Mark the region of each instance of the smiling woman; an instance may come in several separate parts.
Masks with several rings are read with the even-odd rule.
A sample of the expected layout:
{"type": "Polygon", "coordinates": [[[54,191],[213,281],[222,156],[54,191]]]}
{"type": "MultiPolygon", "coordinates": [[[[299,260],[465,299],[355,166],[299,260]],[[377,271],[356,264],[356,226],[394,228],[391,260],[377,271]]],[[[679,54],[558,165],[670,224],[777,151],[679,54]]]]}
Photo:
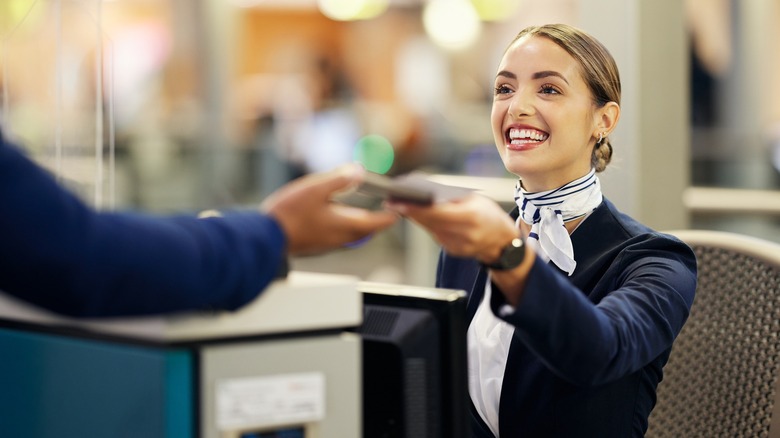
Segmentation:
{"type": "Polygon", "coordinates": [[[468,352],[472,431],[476,437],[513,436],[569,437],[573,436],[642,437],[647,428],[647,419],[656,399],[655,393],[674,340],[688,317],[696,286],[696,261],[691,249],[677,238],[656,232],[624,214],[603,196],[597,172],[605,170],[613,152],[608,137],[620,119],[620,80],[614,60],[604,46],[584,32],[565,24],[526,28],[510,43],[497,69],[491,124],[496,147],[507,170],[518,176],[514,196],[517,206],[508,216],[496,203],[476,194],[456,201],[429,206],[395,205],[396,210],[427,229],[443,248],[437,272],[437,287],[469,290],[468,352]],[[516,244],[518,237],[529,244],[516,244]]]}
{"type": "Polygon", "coordinates": [[[611,146],[607,137],[617,123],[620,113],[620,82],[616,66],[602,45],[594,44],[592,49],[572,35],[555,29],[529,28],[519,34],[506,51],[496,76],[492,120],[494,138],[507,170],[522,177],[525,189],[535,191],[549,190],[586,174],[591,166],[598,171],[603,171],[611,158],[611,146]],[[606,68],[594,68],[593,59],[600,59],[606,68]],[[581,160],[582,155],[587,155],[590,160],[581,160]],[[549,136],[554,130],[557,135],[549,136]]]}

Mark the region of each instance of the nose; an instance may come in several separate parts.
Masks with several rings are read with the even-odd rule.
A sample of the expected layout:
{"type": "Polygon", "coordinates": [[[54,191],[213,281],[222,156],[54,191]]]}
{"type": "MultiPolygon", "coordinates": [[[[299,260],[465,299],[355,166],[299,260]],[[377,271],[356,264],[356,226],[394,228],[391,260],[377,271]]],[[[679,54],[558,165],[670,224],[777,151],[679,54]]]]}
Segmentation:
{"type": "Polygon", "coordinates": [[[535,111],[531,98],[528,93],[518,89],[511,98],[509,105],[508,112],[511,118],[518,118],[533,115],[535,111]]]}

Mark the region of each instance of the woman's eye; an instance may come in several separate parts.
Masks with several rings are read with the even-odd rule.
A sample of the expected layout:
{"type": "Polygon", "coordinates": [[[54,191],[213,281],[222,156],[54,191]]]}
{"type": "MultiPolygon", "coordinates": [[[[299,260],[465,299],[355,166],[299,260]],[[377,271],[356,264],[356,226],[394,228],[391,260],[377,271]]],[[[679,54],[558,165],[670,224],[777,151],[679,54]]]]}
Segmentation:
{"type": "Polygon", "coordinates": [[[546,84],[541,87],[540,93],[545,94],[561,94],[559,90],[555,86],[548,84],[546,84]]]}
{"type": "Polygon", "coordinates": [[[510,93],[512,91],[511,90],[508,86],[504,85],[499,85],[495,87],[495,94],[497,95],[510,93]]]}

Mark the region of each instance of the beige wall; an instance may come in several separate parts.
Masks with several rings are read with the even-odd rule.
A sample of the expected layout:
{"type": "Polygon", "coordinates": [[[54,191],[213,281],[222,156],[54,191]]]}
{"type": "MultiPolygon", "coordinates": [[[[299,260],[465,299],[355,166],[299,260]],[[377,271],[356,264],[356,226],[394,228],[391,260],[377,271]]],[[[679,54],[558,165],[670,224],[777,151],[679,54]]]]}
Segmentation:
{"type": "Polygon", "coordinates": [[[645,1],[641,0],[580,0],[580,26],[595,35],[610,49],[619,66],[623,88],[622,113],[620,123],[614,134],[615,159],[602,178],[605,193],[622,209],[653,228],[662,229],[687,228],[690,219],[683,205],[682,190],[689,185],[690,177],[689,166],[688,57],[683,2],[676,0],[645,1]]]}

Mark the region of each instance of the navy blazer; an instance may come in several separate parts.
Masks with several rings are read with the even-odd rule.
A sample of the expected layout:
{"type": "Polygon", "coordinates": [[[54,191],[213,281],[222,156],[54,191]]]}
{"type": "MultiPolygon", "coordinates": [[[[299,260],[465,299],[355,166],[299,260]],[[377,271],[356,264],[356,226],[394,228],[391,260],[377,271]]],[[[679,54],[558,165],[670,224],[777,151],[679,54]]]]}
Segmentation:
{"type": "Polygon", "coordinates": [[[253,299],[274,277],[284,259],[286,240],[281,228],[275,220],[254,210],[233,213],[220,218],[198,219],[192,216],[157,217],[132,213],[96,212],[63,188],[45,171],[30,160],[17,148],[6,142],[0,133],[0,290],[32,303],[60,313],[77,316],[138,315],[207,308],[234,309],[253,299]]]}
{"type": "MultiPolygon", "coordinates": [[[[512,314],[500,317],[515,327],[508,355],[499,406],[500,437],[588,437],[609,438],[643,437],[647,427],[647,419],[656,401],[656,390],[673,343],[688,316],[696,288],[696,261],[693,251],[678,239],[652,230],[617,210],[607,199],[571,234],[577,266],[570,278],[551,263],[545,264],[538,257],[529,275],[523,296],[512,314]]],[[[437,286],[470,291],[468,309],[471,320],[484,293],[486,273],[475,260],[454,257],[441,253],[437,275],[437,286]]],[[[472,409],[473,436],[492,437],[478,414],[472,409]]],[[[502,294],[494,292],[491,306],[495,314],[505,303],[502,294]]],[[[516,208],[511,214],[517,218],[516,208]]]]}

